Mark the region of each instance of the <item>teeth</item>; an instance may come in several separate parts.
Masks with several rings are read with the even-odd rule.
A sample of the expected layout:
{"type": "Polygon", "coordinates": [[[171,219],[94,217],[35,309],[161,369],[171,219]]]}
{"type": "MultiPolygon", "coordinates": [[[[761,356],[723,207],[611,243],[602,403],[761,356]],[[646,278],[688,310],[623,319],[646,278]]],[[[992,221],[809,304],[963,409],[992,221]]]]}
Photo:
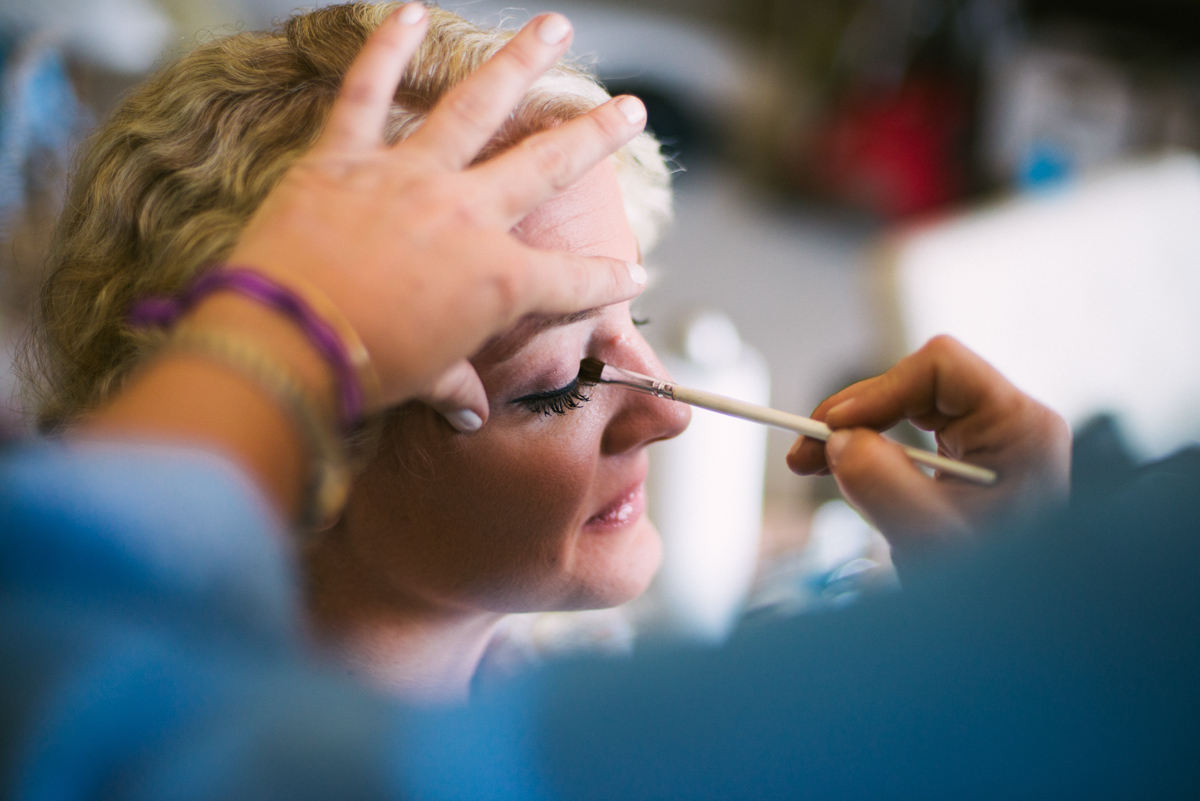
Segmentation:
{"type": "Polygon", "coordinates": [[[598,522],[614,522],[621,523],[628,522],[634,514],[635,510],[634,499],[636,498],[638,490],[635,490],[612,507],[594,516],[592,520],[598,522]]]}

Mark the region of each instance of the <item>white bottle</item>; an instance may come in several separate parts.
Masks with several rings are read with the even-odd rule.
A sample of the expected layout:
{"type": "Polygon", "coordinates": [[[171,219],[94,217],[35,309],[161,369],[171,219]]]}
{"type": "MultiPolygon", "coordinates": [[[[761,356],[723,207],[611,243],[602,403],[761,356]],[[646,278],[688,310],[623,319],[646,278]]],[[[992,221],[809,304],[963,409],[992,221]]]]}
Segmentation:
{"type": "MultiPolygon", "coordinates": [[[[664,541],[664,561],[648,599],[653,626],[667,634],[713,642],[722,640],[738,618],[755,573],[760,545],[767,427],[695,408],[690,427],[681,437],[653,446],[648,484],[649,513],[664,541]]],[[[663,354],[662,362],[677,383],[769,406],[770,381],[766,361],[757,351],[742,343],[732,322],[722,313],[706,312],[693,316],[683,328],[679,354],[663,354]]]]}

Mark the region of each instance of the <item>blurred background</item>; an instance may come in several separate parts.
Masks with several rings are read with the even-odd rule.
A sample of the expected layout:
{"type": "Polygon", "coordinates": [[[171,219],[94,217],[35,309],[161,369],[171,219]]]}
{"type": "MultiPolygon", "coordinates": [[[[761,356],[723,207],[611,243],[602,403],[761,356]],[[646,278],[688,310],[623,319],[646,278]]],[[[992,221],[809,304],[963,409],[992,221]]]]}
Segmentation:
{"type": "MultiPolygon", "coordinates": [[[[542,10],[563,10],[576,25],[576,49],[613,91],[639,94],[676,168],[677,221],[649,262],[655,280],[636,313],[652,322],[644,330],[678,378],[805,415],[829,393],[881,369],[937,332],[952,332],[1069,420],[1086,451],[1124,464],[1154,458],[1200,437],[1200,41],[1200,4],[1191,0],[647,0],[524,4],[447,0],[442,4],[482,23],[516,25],[542,10]]],[[[694,430],[659,454],[652,493],[669,552],[652,618],[664,627],[716,637],[744,607],[801,610],[843,603],[867,587],[891,584],[886,549],[871,529],[840,503],[829,479],[797,479],[782,464],[791,436],[697,412],[694,430]]],[[[294,8],[282,0],[0,0],[0,321],[6,363],[19,339],[74,144],[147,70],[205,38],[268,25],[294,8]]],[[[11,372],[0,368],[0,427],[12,434],[25,430],[11,372]]],[[[898,431],[895,436],[920,441],[919,431],[898,431]]]]}

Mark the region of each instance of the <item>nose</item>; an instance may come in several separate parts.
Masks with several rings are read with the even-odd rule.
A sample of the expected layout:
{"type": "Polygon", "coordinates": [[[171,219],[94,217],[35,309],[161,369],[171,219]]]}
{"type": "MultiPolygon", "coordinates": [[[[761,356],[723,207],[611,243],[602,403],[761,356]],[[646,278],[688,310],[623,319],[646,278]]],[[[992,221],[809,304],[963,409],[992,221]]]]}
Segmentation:
{"type": "MultiPolygon", "coordinates": [[[[614,409],[601,441],[601,451],[606,455],[618,455],[644,446],[656,441],[670,439],[679,435],[686,429],[691,419],[691,408],[685,404],[611,386],[607,391],[620,394],[614,398],[614,409]]],[[[650,347],[637,335],[635,339],[626,341],[604,354],[605,360],[627,369],[653,376],[665,376],[666,372],[650,347]]]]}

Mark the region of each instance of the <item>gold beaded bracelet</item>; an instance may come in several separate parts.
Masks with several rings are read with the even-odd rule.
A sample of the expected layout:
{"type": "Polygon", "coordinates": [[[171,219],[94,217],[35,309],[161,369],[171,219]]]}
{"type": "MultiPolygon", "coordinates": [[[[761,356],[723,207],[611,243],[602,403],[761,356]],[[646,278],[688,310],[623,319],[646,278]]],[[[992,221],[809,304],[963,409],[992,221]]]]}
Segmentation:
{"type": "Polygon", "coordinates": [[[283,278],[266,274],[249,268],[224,265],[201,273],[179,295],[146,297],[133,304],[128,315],[128,322],[135,327],[155,327],[165,329],[177,323],[184,314],[207,296],[219,291],[230,291],[274,310],[290,320],[308,339],[334,373],[340,419],[344,432],[348,433],[367,411],[377,409],[381,403],[380,382],[364,343],[339,308],[320,290],[297,276],[283,278]]]}
{"type": "Polygon", "coordinates": [[[266,352],[238,338],[212,331],[182,327],[173,332],[164,345],[164,351],[185,353],[208,358],[232,369],[258,386],[283,408],[298,429],[310,454],[310,476],[300,521],[301,526],[308,530],[318,530],[332,522],[344,506],[349,494],[350,470],[337,425],[331,414],[324,414],[311,394],[290,370],[266,352]]]}

